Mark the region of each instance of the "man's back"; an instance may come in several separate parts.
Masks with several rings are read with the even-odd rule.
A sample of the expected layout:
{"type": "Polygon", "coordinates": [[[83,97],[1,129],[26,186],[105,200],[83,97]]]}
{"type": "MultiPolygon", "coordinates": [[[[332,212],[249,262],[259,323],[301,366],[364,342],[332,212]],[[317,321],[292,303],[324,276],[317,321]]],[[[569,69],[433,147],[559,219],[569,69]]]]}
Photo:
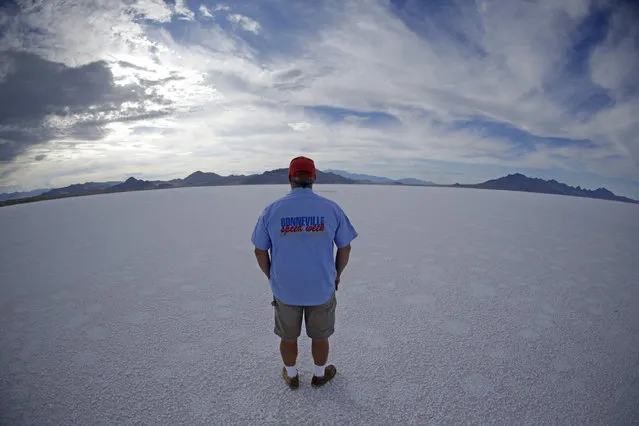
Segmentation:
{"type": "Polygon", "coordinates": [[[330,299],[335,289],[336,270],[333,244],[340,248],[348,245],[358,235],[343,210],[334,202],[314,193],[311,188],[294,188],[286,195],[267,206],[260,216],[252,235],[253,244],[260,250],[271,250],[271,261],[270,280],[273,293],[276,298],[287,304],[306,306],[320,305],[330,299]]]}
{"type": "Polygon", "coordinates": [[[336,203],[314,193],[312,188],[317,176],[314,161],[308,157],[299,156],[290,161],[288,174],[292,192],[274,202],[264,209],[255,226],[252,236],[257,262],[261,270],[269,279],[274,298],[272,303],[274,310],[274,333],[280,337],[280,351],[284,365],[281,375],[291,389],[299,387],[299,376],[296,364],[298,350],[297,341],[301,333],[303,318],[308,337],[312,339],[312,350],[315,372],[311,382],[312,386],[323,386],[335,377],[337,370],[333,364],[327,364],[329,352],[329,339],[335,331],[335,315],[337,304],[336,291],[349,258],[351,249],[350,242],[358,236],[348,218],[336,203]],[[333,260],[333,243],[339,247],[333,260]]]}

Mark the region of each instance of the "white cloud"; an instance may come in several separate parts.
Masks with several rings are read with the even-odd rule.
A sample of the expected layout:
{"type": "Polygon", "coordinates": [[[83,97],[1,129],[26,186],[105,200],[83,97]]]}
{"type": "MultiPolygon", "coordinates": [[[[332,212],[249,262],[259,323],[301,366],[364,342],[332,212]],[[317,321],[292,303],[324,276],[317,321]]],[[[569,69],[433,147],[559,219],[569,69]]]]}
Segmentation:
{"type": "Polygon", "coordinates": [[[203,4],[202,4],[199,9],[200,13],[206,18],[213,19],[218,12],[227,12],[231,10],[229,6],[223,4],[219,4],[217,5],[213,8],[211,8],[203,4]]]}
{"type": "Polygon", "coordinates": [[[142,0],[131,4],[130,7],[136,12],[142,15],[147,19],[158,22],[170,22],[173,13],[164,0],[142,0]]]}
{"type": "Polygon", "coordinates": [[[261,28],[260,24],[252,18],[238,14],[230,14],[227,18],[229,21],[240,26],[243,30],[257,34],[260,32],[261,28]]]}
{"type": "MultiPolygon", "coordinates": [[[[418,37],[395,18],[390,18],[383,8],[349,10],[341,24],[322,33],[321,41],[313,53],[334,71],[319,79],[313,86],[295,93],[295,101],[302,104],[317,103],[359,109],[374,109],[381,103],[388,109],[393,106],[409,106],[426,110],[432,116],[440,120],[464,119],[479,114],[526,129],[539,136],[596,137],[587,124],[571,123],[571,118],[563,105],[554,102],[552,93],[543,92],[546,78],[562,65],[563,55],[568,43],[568,33],[580,22],[564,18],[575,14],[562,15],[555,7],[526,10],[529,6],[508,2],[499,7],[495,4],[479,14],[483,23],[481,34],[475,34],[473,27],[463,22],[459,25],[486,53],[482,55],[472,55],[453,38],[442,37],[434,44],[418,37]]],[[[443,142],[453,137],[457,140],[467,132],[433,134],[433,129],[424,129],[423,120],[412,122],[399,109],[396,113],[413,129],[421,129],[422,138],[414,134],[413,147],[424,146],[423,154],[435,154],[436,142],[428,142],[430,134],[443,142]]],[[[470,135],[467,146],[434,156],[445,160],[462,161],[468,152],[483,146],[470,135]]],[[[617,119],[608,124],[598,121],[604,133],[613,134],[627,125],[617,119]]],[[[539,155],[520,158],[520,163],[530,159],[529,165],[540,166],[539,155]]],[[[566,80],[571,91],[577,92],[589,89],[566,80]]],[[[628,160],[620,160],[627,175],[637,176],[635,168],[631,174],[628,160]]],[[[600,171],[599,163],[587,162],[583,166],[600,171]]],[[[498,151],[507,148],[494,141],[486,143],[498,146],[498,151]]],[[[637,146],[636,135],[625,143],[637,146]]],[[[397,137],[391,137],[388,142],[391,146],[397,137]]],[[[601,141],[601,149],[607,149],[605,141],[601,141]]],[[[310,62],[305,71],[316,65],[310,62]]],[[[557,161],[548,159],[547,166],[557,161]]],[[[553,151],[547,148],[549,158],[553,151]]],[[[484,154],[494,154],[485,149],[484,154]]],[[[487,161],[498,161],[487,157],[487,161]]]]}
{"type": "Polygon", "coordinates": [[[637,25],[637,14],[628,9],[624,8],[612,15],[611,28],[604,42],[597,46],[590,58],[590,67],[592,80],[603,87],[611,90],[616,97],[620,96],[624,88],[636,81],[637,71],[639,67],[639,56],[637,52],[639,48],[639,29],[637,25]]]}
{"type": "Polygon", "coordinates": [[[49,60],[63,63],[70,66],[78,66],[94,61],[127,54],[137,56],[146,49],[152,49],[154,45],[145,34],[145,28],[132,18],[144,18],[159,22],[169,22],[173,12],[160,0],[148,0],[135,3],[131,7],[116,1],[96,4],[83,2],[76,3],[39,0],[34,0],[32,7],[10,20],[10,24],[0,43],[8,48],[31,51],[49,60]]]}
{"type": "MultiPolygon", "coordinates": [[[[636,80],[631,70],[636,68],[637,48],[622,11],[612,19],[610,33],[589,59],[590,75],[553,81],[565,63],[572,36],[591,6],[589,1],[552,2],[482,1],[478,7],[461,3],[459,15],[449,23],[457,32],[433,31],[438,22],[418,21],[410,28],[383,4],[345,2],[315,30],[289,40],[296,45],[292,52],[280,51],[276,42],[264,53],[210,19],[189,28],[189,43],[175,40],[168,30],[141,26],[124,7],[111,5],[98,11],[85,5],[49,7],[45,5],[18,20],[32,27],[46,29],[46,37],[19,31],[19,25],[14,25],[11,41],[52,59],[74,64],[100,59],[113,60],[112,71],[120,83],[147,80],[163,81],[157,88],[175,106],[175,114],[165,117],[110,125],[110,133],[101,141],[80,146],[64,146],[55,141],[37,149],[48,158],[12,174],[25,182],[42,182],[64,173],[71,184],[87,163],[96,168],[92,178],[120,176],[131,169],[148,171],[174,170],[178,175],[199,168],[225,173],[279,167],[300,150],[311,153],[319,164],[332,164],[339,149],[339,158],[403,169],[416,158],[460,163],[570,169],[638,180],[639,139],[636,121],[638,98],[624,98],[624,87],[636,80]],[[594,140],[595,148],[539,145],[528,151],[518,150],[507,137],[490,137],[473,130],[455,127],[456,120],[480,116],[543,136],[594,140]],[[330,125],[303,108],[317,104],[364,111],[381,111],[398,117],[402,126],[366,129],[357,116],[330,125]],[[578,98],[587,100],[593,90],[590,80],[613,93],[618,103],[609,109],[576,119],[571,103],[578,98]],[[142,152],[148,163],[121,161],[123,152],[142,152]],[[123,67],[116,61],[125,61],[141,68],[123,67]],[[547,89],[551,80],[559,90],[547,89]]],[[[170,19],[172,11],[162,8],[163,2],[139,2],[136,13],[158,21],[170,19]]],[[[243,14],[228,14],[228,21],[254,34],[262,33],[261,24],[243,14]]],[[[198,11],[207,18],[230,10],[229,6],[201,7],[198,11]]],[[[179,13],[184,3],[177,2],[175,13],[179,13]]]]}
{"type": "Polygon", "coordinates": [[[208,7],[203,4],[202,4],[199,9],[200,13],[206,17],[209,18],[213,18],[213,16],[214,16],[212,12],[208,7]]]}
{"type": "Polygon", "coordinates": [[[312,124],[305,122],[298,122],[294,123],[289,123],[288,126],[295,131],[300,132],[302,132],[308,130],[312,128],[312,124]]]}
{"type": "Polygon", "coordinates": [[[185,4],[185,0],[175,0],[175,14],[181,17],[180,18],[180,19],[189,20],[194,20],[195,16],[195,13],[189,9],[187,5],[185,4]]]}

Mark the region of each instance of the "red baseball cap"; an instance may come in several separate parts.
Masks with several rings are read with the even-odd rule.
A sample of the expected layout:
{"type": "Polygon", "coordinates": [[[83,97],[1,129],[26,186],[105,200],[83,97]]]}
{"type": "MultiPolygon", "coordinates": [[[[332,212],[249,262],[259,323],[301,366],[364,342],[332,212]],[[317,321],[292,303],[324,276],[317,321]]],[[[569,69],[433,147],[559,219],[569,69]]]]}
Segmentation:
{"type": "Polygon", "coordinates": [[[289,171],[289,177],[309,177],[316,178],[316,171],[314,163],[312,159],[305,157],[301,156],[295,158],[290,162],[289,171]]]}

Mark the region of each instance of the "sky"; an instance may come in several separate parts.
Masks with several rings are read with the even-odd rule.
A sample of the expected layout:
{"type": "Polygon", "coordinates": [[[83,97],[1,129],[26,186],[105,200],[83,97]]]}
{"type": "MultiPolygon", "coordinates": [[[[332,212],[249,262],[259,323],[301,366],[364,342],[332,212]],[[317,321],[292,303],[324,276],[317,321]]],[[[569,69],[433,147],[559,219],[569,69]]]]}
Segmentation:
{"type": "Polygon", "coordinates": [[[603,185],[617,193],[639,199],[639,10],[633,1],[575,0],[512,1],[508,0],[444,1],[389,0],[249,1],[221,2],[181,0],[76,1],[12,0],[0,5],[0,192],[62,186],[79,182],[123,180],[130,176],[147,179],[181,178],[197,170],[229,174],[256,173],[286,166],[297,155],[311,156],[319,169],[340,169],[395,178],[412,177],[442,183],[474,183],[516,172],[594,189],[603,185]]]}
{"type": "Polygon", "coordinates": [[[77,197],[0,209],[0,418],[0,424],[297,425],[301,424],[374,425],[635,425],[639,424],[639,285],[638,205],[552,195],[463,189],[339,185],[323,186],[320,193],[341,205],[358,233],[337,293],[336,323],[328,357],[339,373],[325,388],[311,389],[310,380],[314,370],[309,339],[302,328],[297,363],[300,373],[300,388],[291,392],[280,377],[283,364],[273,326],[272,296],[268,281],[257,264],[249,237],[263,207],[288,191],[283,185],[231,187],[203,187],[77,197]]]}

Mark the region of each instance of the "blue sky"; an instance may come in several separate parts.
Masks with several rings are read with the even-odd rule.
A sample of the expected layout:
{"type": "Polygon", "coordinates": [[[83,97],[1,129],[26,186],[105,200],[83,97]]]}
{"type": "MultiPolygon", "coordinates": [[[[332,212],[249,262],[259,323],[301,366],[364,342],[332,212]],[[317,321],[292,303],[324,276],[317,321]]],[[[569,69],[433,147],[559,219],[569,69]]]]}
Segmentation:
{"type": "Polygon", "coordinates": [[[639,198],[639,45],[638,8],[630,1],[576,0],[554,1],[477,0],[473,1],[358,0],[302,2],[210,1],[113,0],[97,7],[88,2],[44,1],[2,3],[0,16],[0,96],[5,107],[0,109],[0,192],[105,180],[182,177],[197,169],[226,174],[249,173],[287,166],[289,159],[302,153],[315,159],[319,169],[336,168],[397,178],[412,177],[443,183],[473,183],[516,172],[592,188],[605,186],[619,194],[639,198]]]}

